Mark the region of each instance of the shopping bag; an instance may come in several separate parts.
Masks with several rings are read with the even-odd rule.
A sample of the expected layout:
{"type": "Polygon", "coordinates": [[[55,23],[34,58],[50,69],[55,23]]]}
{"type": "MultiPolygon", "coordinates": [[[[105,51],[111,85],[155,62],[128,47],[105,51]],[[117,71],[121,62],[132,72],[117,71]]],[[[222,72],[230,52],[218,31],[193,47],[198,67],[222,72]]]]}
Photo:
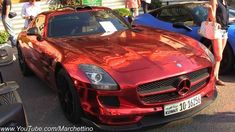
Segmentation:
{"type": "Polygon", "coordinates": [[[203,21],[201,24],[201,26],[198,33],[200,33],[198,34],[206,38],[211,40],[218,39],[222,37],[221,30],[220,32],[221,28],[220,30],[221,25],[215,22],[207,21],[203,21]]]}

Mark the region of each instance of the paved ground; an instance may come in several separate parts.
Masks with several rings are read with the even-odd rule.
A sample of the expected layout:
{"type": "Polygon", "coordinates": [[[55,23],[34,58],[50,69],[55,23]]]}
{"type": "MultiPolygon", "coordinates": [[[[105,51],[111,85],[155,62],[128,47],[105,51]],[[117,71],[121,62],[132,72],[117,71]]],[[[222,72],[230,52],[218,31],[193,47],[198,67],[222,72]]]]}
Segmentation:
{"type": "MultiPolygon", "coordinates": [[[[14,62],[14,63],[8,66],[4,67],[0,67],[0,70],[3,74],[5,80],[14,80],[18,82],[21,87],[18,91],[22,97],[26,111],[28,116],[29,124],[33,126],[40,126],[44,127],[49,126],[69,126],[73,125],[69,123],[64,116],[61,110],[56,94],[50,89],[40,80],[36,76],[28,77],[23,77],[20,71],[18,66],[18,62],[14,62]]],[[[219,95],[216,101],[211,105],[193,117],[178,121],[167,124],[163,126],[156,126],[141,130],[144,131],[153,132],[157,130],[163,132],[234,132],[235,130],[235,76],[235,71],[230,75],[222,77],[224,81],[226,81],[227,86],[218,88],[219,95]]]]}

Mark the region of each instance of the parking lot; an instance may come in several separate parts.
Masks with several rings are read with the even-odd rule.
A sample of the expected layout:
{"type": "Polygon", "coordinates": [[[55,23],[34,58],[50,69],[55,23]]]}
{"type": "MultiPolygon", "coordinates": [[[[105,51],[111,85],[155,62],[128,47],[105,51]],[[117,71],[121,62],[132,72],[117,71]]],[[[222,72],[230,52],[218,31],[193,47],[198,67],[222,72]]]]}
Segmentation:
{"type": "MultiPolygon", "coordinates": [[[[69,123],[66,119],[60,107],[58,99],[55,92],[49,88],[46,84],[35,76],[27,77],[23,77],[20,71],[17,60],[13,64],[4,67],[0,67],[0,71],[1,71],[4,77],[5,81],[15,80],[20,86],[19,92],[22,98],[27,114],[29,125],[34,126],[46,127],[51,126],[73,126],[73,124],[69,123]]],[[[208,107],[193,117],[178,121],[173,122],[160,126],[156,126],[148,128],[142,129],[142,131],[149,131],[149,132],[157,130],[163,132],[192,132],[196,131],[207,132],[235,132],[235,102],[234,104],[235,96],[235,71],[229,75],[221,77],[226,82],[227,86],[223,87],[218,87],[218,97],[216,101],[208,107]]]]}

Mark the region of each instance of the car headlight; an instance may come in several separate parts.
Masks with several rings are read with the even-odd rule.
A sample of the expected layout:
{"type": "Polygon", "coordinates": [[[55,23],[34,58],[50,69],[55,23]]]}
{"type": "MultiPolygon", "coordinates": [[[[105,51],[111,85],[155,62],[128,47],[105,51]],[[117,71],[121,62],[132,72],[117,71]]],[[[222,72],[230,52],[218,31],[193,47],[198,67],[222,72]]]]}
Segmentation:
{"type": "Polygon", "coordinates": [[[213,64],[215,63],[215,61],[214,56],[211,52],[206,46],[201,43],[199,43],[200,47],[203,49],[210,59],[213,64]]]}
{"type": "Polygon", "coordinates": [[[118,86],[116,82],[114,81],[110,75],[101,68],[97,66],[89,64],[80,64],[79,67],[80,70],[82,70],[90,81],[93,88],[103,90],[118,90],[118,86]]]}

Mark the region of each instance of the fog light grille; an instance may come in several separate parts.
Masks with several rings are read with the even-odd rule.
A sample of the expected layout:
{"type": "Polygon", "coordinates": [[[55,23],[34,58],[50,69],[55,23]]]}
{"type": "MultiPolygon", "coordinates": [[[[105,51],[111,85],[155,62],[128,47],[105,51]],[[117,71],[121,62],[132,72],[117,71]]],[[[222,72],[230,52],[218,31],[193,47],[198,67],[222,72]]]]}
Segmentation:
{"type": "Polygon", "coordinates": [[[118,97],[114,96],[100,96],[99,99],[102,104],[109,107],[119,107],[120,105],[120,103],[118,97]]]}

